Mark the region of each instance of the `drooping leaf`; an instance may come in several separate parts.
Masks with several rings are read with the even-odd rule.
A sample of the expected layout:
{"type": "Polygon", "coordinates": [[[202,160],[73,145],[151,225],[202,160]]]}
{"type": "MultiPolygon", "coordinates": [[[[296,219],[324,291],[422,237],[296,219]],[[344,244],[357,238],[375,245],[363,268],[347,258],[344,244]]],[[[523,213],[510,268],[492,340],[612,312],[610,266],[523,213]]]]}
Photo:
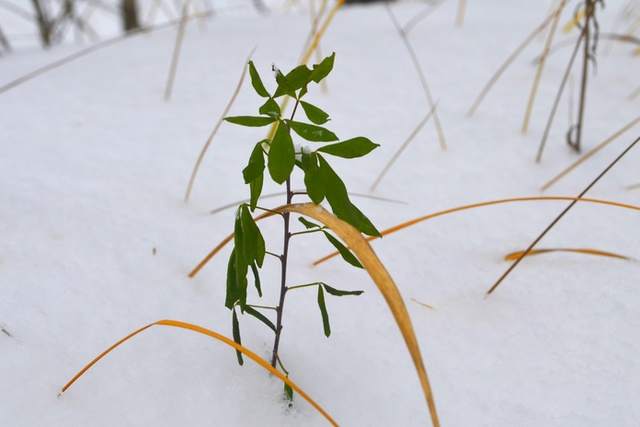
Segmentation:
{"type": "Polygon", "coordinates": [[[224,120],[232,123],[244,126],[253,127],[261,127],[269,125],[276,121],[276,119],[271,117],[249,116],[233,116],[229,117],[225,117],[224,120]]]}
{"type": "Polygon", "coordinates": [[[364,156],[379,146],[379,144],[375,144],[365,137],[357,137],[352,139],[351,139],[334,144],[326,145],[318,149],[317,151],[344,158],[355,158],[364,156]]]}
{"type": "Polygon", "coordinates": [[[275,325],[268,318],[258,311],[252,307],[248,305],[245,308],[245,312],[259,320],[269,327],[275,333],[277,333],[275,325]]]}
{"type": "Polygon", "coordinates": [[[298,220],[304,225],[307,230],[309,229],[316,228],[321,228],[321,226],[320,225],[307,220],[303,217],[298,217],[298,220]]]}
{"type": "Polygon", "coordinates": [[[273,98],[269,97],[265,103],[259,108],[259,113],[270,117],[274,119],[279,119],[281,114],[281,110],[278,104],[273,98]]]}
{"type": "Polygon", "coordinates": [[[237,300],[236,301],[243,310],[246,305],[247,292],[248,280],[247,282],[248,264],[244,255],[244,235],[242,227],[241,210],[240,208],[237,213],[234,228],[234,246],[235,261],[234,265],[236,278],[235,280],[237,300]]]}
{"type": "MultiPolygon", "coordinates": [[[[260,278],[259,271],[256,262],[250,263],[250,267],[254,277],[254,284],[258,293],[259,297],[262,297],[261,283],[260,278]]],[[[248,306],[246,306],[245,309],[246,310],[248,306]]]]}
{"type": "Polygon", "coordinates": [[[335,288],[331,287],[324,283],[322,283],[322,285],[327,293],[331,294],[331,295],[339,297],[344,296],[352,295],[356,296],[360,295],[365,292],[363,291],[349,291],[339,290],[335,288]]]}
{"type": "MultiPolygon", "coordinates": [[[[239,326],[238,318],[237,317],[236,310],[232,308],[232,331],[233,339],[238,345],[242,345],[241,340],[239,326]]],[[[236,349],[236,354],[238,363],[242,366],[244,362],[243,360],[242,353],[236,349]]]]}
{"type": "Polygon", "coordinates": [[[248,62],[249,68],[249,73],[251,78],[251,82],[254,89],[261,97],[269,97],[269,93],[264,86],[258,73],[252,60],[248,62]]]}
{"type": "Polygon", "coordinates": [[[226,286],[226,290],[225,307],[232,309],[233,305],[239,300],[238,288],[236,278],[237,278],[235,264],[236,263],[235,248],[231,252],[228,264],[227,273],[226,286]]]}
{"type": "Polygon", "coordinates": [[[262,267],[265,254],[265,242],[259,228],[253,219],[246,204],[242,204],[240,208],[240,212],[242,232],[242,246],[244,261],[250,265],[255,261],[259,267],[262,267]]]}
{"type": "Polygon", "coordinates": [[[250,207],[251,211],[254,211],[257,205],[257,202],[261,194],[263,186],[264,178],[263,174],[258,176],[258,177],[249,183],[250,187],[250,207]]]}
{"type": "Polygon", "coordinates": [[[321,155],[316,154],[319,162],[320,177],[324,185],[325,195],[335,215],[353,226],[363,233],[372,236],[380,237],[380,233],[365,215],[356,207],[351,203],[345,186],[341,179],[329,165],[321,155]]]}
{"type": "Polygon", "coordinates": [[[332,132],[325,128],[318,126],[300,122],[289,120],[285,120],[292,130],[298,134],[298,135],[306,140],[313,142],[328,142],[337,141],[338,137],[332,132]]]}
{"type": "Polygon", "coordinates": [[[318,291],[317,300],[319,308],[321,313],[324,331],[325,336],[328,337],[330,336],[331,332],[328,313],[326,307],[324,296],[324,292],[322,286],[318,286],[318,291]]]}
{"type": "Polygon", "coordinates": [[[294,395],[292,387],[286,383],[284,385],[284,392],[285,398],[288,402],[288,406],[291,407],[293,403],[293,395],[294,395]]]}
{"type": "Polygon", "coordinates": [[[242,171],[245,184],[248,184],[259,176],[263,174],[265,167],[264,153],[262,147],[263,140],[262,142],[257,143],[252,152],[249,159],[248,164],[242,171]]]}
{"type": "Polygon", "coordinates": [[[274,135],[268,155],[268,169],[273,180],[279,184],[283,184],[290,175],[295,165],[295,152],[293,142],[290,134],[283,122],[280,122],[274,135]]]}
{"type": "Polygon", "coordinates": [[[304,181],[307,193],[310,199],[316,204],[320,204],[325,198],[325,191],[324,191],[322,178],[318,164],[318,157],[316,153],[312,153],[308,154],[303,152],[301,158],[302,168],[305,174],[304,181]]]}
{"type": "Polygon", "coordinates": [[[320,63],[313,66],[313,72],[311,73],[310,80],[314,81],[314,82],[318,83],[328,75],[332,70],[334,65],[335,57],[335,52],[330,56],[323,59],[320,63]]]}
{"type": "Polygon", "coordinates": [[[296,98],[295,88],[293,86],[283,74],[280,70],[276,70],[276,74],[275,75],[278,86],[275,93],[274,92],[273,98],[277,98],[284,95],[287,95],[293,98],[296,98]]]}
{"type": "Polygon", "coordinates": [[[329,115],[325,112],[319,108],[315,106],[304,101],[300,101],[300,105],[301,105],[308,119],[312,122],[317,125],[321,125],[325,123],[329,120],[329,115]]]}
{"type": "Polygon", "coordinates": [[[325,231],[323,231],[326,237],[333,246],[337,249],[344,260],[351,265],[359,268],[363,268],[362,264],[358,260],[341,242],[329,233],[325,231]]]}

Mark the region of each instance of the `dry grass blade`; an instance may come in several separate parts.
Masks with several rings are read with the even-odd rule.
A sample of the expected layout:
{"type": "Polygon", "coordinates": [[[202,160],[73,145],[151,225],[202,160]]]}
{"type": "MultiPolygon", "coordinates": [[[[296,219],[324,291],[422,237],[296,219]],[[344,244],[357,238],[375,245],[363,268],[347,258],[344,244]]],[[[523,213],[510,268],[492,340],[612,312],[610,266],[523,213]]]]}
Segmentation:
{"type": "Polygon", "coordinates": [[[458,0],[458,5],[456,17],[456,27],[457,25],[459,27],[463,25],[464,21],[465,14],[466,8],[466,0],[458,0]]]}
{"type": "Polygon", "coordinates": [[[440,1],[436,3],[431,3],[421,12],[417,14],[408,21],[405,24],[402,29],[407,34],[421,21],[429,15],[439,7],[445,1],[440,1]]]}
{"type": "Polygon", "coordinates": [[[307,394],[298,386],[284,375],[272,367],[265,361],[256,354],[251,351],[220,334],[202,327],[188,323],[174,320],[160,320],[137,330],[116,343],[110,347],[96,358],[71,379],[62,389],[63,393],[81,376],[89,369],[110,352],[126,341],[138,334],[155,325],[162,326],[168,326],[186,329],[206,335],[216,339],[232,347],[236,350],[241,352],[287,384],[301,396],[306,400],[328,420],[333,426],[339,426],[328,414],[325,410],[321,407],[307,394]]]}
{"type": "MultiPolygon", "coordinates": [[[[74,61],[75,60],[107,47],[129,39],[134,36],[151,32],[166,28],[179,24],[182,19],[173,20],[156,26],[145,27],[135,30],[130,31],[120,36],[101,42],[49,64],[10,82],[0,87],[0,94],[8,91],[22,84],[48,72],[74,61]]],[[[208,17],[212,15],[214,11],[208,11],[203,13],[190,15],[186,18],[189,20],[208,17]]]]}
{"type": "Polygon", "coordinates": [[[520,262],[535,246],[560,220],[602,177],[623,157],[633,148],[640,139],[640,137],[634,141],[605,169],[578,195],[576,199],[567,206],[547,227],[531,244],[511,266],[507,270],[489,290],[486,295],[490,295],[520,262]]]}
{"type": "Polygon", "coordinates": [[[387,0],[385,2],[386,10],[401,38],[410,56],[421,83],[424,92],[428,102],[429,109],[433,111],[434,124],[435,124],[442,151],[446,150],[447,146],[435,103],[432,96],[423,70],[412,46],[407,36],[392,11],[387,0]]]}
{"type": "Polygon", "coordinates": [[[202,149],[194,166],[185,194],[184,202],[188,202],[189,200],[193,185],[198,171],[205,154],[208,148],[220,127],[224,119],[227,115],[239,92],[245,77],[248,63],[256,48],[254,48],[245,61],[241,75],[237,85],[233,94],[227,105],[202,149]]]}
{"type": "MultiPolygon", "coordinates": [[[[556,196],[538,196],[536,197],[527,197],[502,199],[467,205],[441,211],[417,218],[397,225],[381,231],[381,235],[385,236],[433,218],[461,211],[500,204],[517,202],[540,201],[578,201],[588,203],[593,203],[619,207],[640,211],[640,206],[629,205],[611,201],[597,199],[556,196]]],[[[317,265],[330,259],[340,254],[337,251],[315,261],[312,265],[317,265]]],[[[376,239],[376,237],[368,237],[367,240],[370,241],[376,239]]]]}
{"type": "Polygon", "coordinates": [[[628,96],[629,100],[633,100],[634,99],[640,95],[640,87],[638,87],[628,96]]]}
{"type": "MultiPolygon", "coordinates": [[[[435,403],[426,371],[422,359],[419,347],[411,321],[401,296],[391,277],[378,258],[366,239],[359,231],[349,224],[339,219],[320,206],[310,203],[294,204],[282,206],[255,218],[256,221],[279,213],[293,212],[310,217],[322,223],[336,233],[349,247],[353,251],[383,295],[400,329],[417,371],[429,409],[434,427],[439,425],[435,403]]],[[[190,273],[188,277],[193,277],[220,249],[233,238],[233,234],[226,239],[190,273]]]]}
{"type": "Polygon", "coordinates": [[[182,10],[181,17],[176,37],[172,59],[164,96],[165,101],[169,101],[171,97],[173,86],[183,40],[186,27],[188,10],[190,4],[190,0],[185,0],[182,10]]]}
{"type": "Polygon", "coordinates": [[[640,122],[640,116],[639,116],[633,120],[597,146],[583,156],[548,182],[542,187],[542,191],[545,191],[581,164],[624,133],[640,122]]]}
{"type": "MultiPolygon", "coordinates": [[[[533,249],[525,256],[529,256],[555,252],[568,252],[600,256],[608,257],[632,261],[638,261],[633,258],[610,252],[586,248],[547,248],[543,249],[533,249]]],[[[524,256],[525,251],[518,251],[506,255],[504,258],[505,261],[512,261],[524,256]]]]}
{"type": "Polygon", "coordinates": [[[507,59],[494,74],[482,90],[472,105],[467,113],[468,117],[472,117],[488,93],[506,70],[526,47],[534,40],[536,36],[544,30],[554,17],[556,17],[559,13],[558,9],[551,14],[529,35],[507,59]]]}
{"type": "Polygon", "coordinates": [[[631,190],[640,189],[640,183],[636,184],[630,185],[629,186],[625,188],[628,190],[631,190]]]}
{"type": "Polygon", "coordinates": [[[543,54],[537,69],[536,74],[528,102],[522,127],[522,132],[524,135],[527,131],[529,122],[536,96],[538,87],[546,61],[547,56],[556,32],[561,13],[566,3],[566,0],[562,0],[562,1],[558,8],[549,34],[544,49],[543,54]]]}
{"type": "Polygon", "coordinates": [[[411,301],[417,303],[417,304],[429,309],[434,310],[436,309],[432,306],[425,303],[419,301],[414,298],[411,298],[411,301]]]}
{"type": "Polygon", "coordinates": [[[387,163],[376,179],[372,185],[370,189],[373,193],[383,178],[393,165],[419,132],[429,120],[435,111],[436,105],[434,106],[427,114],[418,125],[411,134],[401,146],[387,163]]]}

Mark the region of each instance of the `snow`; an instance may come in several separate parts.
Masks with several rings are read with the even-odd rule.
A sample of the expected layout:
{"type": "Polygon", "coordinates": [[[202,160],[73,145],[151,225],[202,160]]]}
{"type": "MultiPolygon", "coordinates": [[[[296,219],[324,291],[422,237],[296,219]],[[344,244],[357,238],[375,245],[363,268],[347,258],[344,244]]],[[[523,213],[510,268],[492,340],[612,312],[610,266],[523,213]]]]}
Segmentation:
{"type": "MultiPolygon", "coordinates": [[[[231,336],[231,314],[224,306],[227,247],[192,280],[186,274],[233,229],[233,208],[211,215],[211,209],[249,197],[241,172],[256,141],[264,138],[264,130],[223,124],[204,159],[188,204],[182,200],[196,157],[228,102],[249,51],[259,46],[252,58],[270,91],[275,88],[269,72],[273,62],[286,71],[295,66],[310,25],[301,1],[292,11],[260,16],[249,7],[225,10],[207,22],[204,30],[194,23],[188,25],[171,101],[162,101],[176,32],[173,28],[131,38],[22,84],[0,95],[0,342],[0,426],[326,425],[326,420],[299,396],[289,410],[281,399],[282,384],[249,360],[239,368],[233,350],[210,338],[175,328],[153,326],[106,356],[62,395],[61,388],[89,361],[130,332],[162,318],[186,321],[231,336]]],[[[496,205],[440,216],[372,243],[400,289],[416,330],[443,426],[634,426],[640,424],[640,318],[637,262],[563,252],[527,257],[489,298],[484,294],[508,267],[503,255],[526,248],[570,202],[540,201],[496,205]],[[411,299],[433,306],[432,311],[411,299]]],[[[436,100],[448,147],[443,153],[432,120],[427,124],[373,193],[403,204],[353,196],[353,200],[381,230],[411,219],[453,207],[502,198],[551,195],[575,197],[639,134],[636,126],[543,194],[539,187],[577,159],[563,141],[568,122],[567,99],[563,98],[541,164],[533,160],[570,51],[567,47],[549,57],[527,135],[519,133],[536,68],[530,63],[543,49],[543,39],[537,39],[501,78],[473,118],[465,117],[470,104],[499,65],[549,13],[549,2],[469,2],[463,27],[454,27],[457,2],[445,2],[408,33],[436,100]]],[[[302,290],[288,294],[281,353],[291,378],[343,425],[431,425],[413,365],[386,303],[366,274],[335,259],[313,268],[310,264],[333,249],[318,235],[292,240],[289,283],[320,281],[342,289],[365,289],[361,297],[326,298],[333,334],[325,339],[314,292],[302,290]]],[[[312,84],[308,100],[331,114],[330,128],[343,139],[364,135],[382,146],[363,159],[331,162],[353,193],[367,193],[376,176],[429,110],[418,76],[383,5],[344,7],[336,16],[321,43],[323,54],[337,53],[326,94],[312,84]]],[[[631,55],[634,45],[614,44],[609,54],[599,53],[597,75],[589,76],[584,149],[593,148],[637,116],[639,99],[627,99],[638,84],[638,58],[631,55]]],[[[537,247],[586,247],[639,257],[638,211],[579,202],[537,247]]],[[[43,52],[24,35],[14,52],[0,57],[0,87],[43,65],[84,48],[70,42],[43,52]]],[[[585,195],[640,206],[640,191],[626,188],[639,182],[640,149],[634,149],[585,195]]],[[[247,315],[240,319],[244,345],[267,359],[273,334],[247,315]]],[[[261,103],[246,79],[230,115],[254,115],[261,103]]],[[[278,266],[265,262],[262,305],[275,304],[278,266]]],[[[273,219],[260,223],[268,245],[277,253],[281,240],[280,221],[273,219]]],[[[391,6],[401,23],[425,9],[424,3],[403,2],[391,6]]],[[[601,28],[610,29],[619,5],[610,4],[601,14],[601,28]]],[[[22,27],[5,13],[0,20],[8,38],[22,27]]],[[[266,207],[284,204],[283,197],[263,200],[266,207]]],[[[264,193],[283,191],[270,183],[264,193]]],[[[568,21],[573,3],[561,20],[568,21]]],[[[579,76],[574,79],[576,104],[579,76]]]]}

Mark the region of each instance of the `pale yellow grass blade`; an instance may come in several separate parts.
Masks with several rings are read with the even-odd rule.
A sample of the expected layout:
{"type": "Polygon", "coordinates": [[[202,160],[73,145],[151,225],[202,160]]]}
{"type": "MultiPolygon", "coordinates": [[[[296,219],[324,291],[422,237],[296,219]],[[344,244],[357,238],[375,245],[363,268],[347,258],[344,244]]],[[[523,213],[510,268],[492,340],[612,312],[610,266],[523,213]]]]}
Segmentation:
{"type": "Polygon", "coordinates": [[[206,335],[216,339],[230,346],[239,351],[254,361],[287,384],[296,392],[306,400],[334,426],[339,426],[323,408],[318,405],[315,401],[298,386],[284,375],[278,371],[252,351],[236,343],[232,340],[220,334],[202,327],[188,323],[174,320],[160,320],[135,331],[113,345],[97,357],[78,373],[61,389],[63,393],[81,376],[101,359],[113,350],[136,335],[155,325],[162,326],[169,326],[186,329],[206,335]]]}
{"type": "MultiPolygon", "coordinates": [[[[525,255],[528,256],[556,252],[569,252],[601,256],[633,261],[637,261],[635,259],[622,255],[610,252],[586,248],[543,248],[539,249],[533,249],[525,255]]],[[[505,261],[513,261],[522,257],[525,251],[518,251],[506,255],[504,258],[505,261]]]]}

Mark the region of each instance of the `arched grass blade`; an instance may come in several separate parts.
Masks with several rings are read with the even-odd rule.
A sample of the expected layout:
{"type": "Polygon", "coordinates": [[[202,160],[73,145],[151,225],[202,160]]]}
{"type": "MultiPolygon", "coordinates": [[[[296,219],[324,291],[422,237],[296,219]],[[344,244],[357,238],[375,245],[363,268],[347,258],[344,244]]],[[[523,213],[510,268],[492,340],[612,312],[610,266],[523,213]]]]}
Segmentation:
{"type": "Polygon", "coordinates": [[[79,378],[88,370],[105,356],[120,345],[138,334],[155,325],[162,326],[168,326],[186,329],[203,334],[216,339],[228,345],[249,358],[277,377],[290,387],[306,400],[334,426],[339,426],[329,415],[329,414],[298,386],[283,374],[274,368],[252,351],[236,343],[232,340],[220,334],[202,327],[188,323],[174,320],[161,320],[145,326],[130,334],[110,347],[91,362],[79,372],[61,389],[63,393],[79,378]]]}
{"type": "MultiPolygon", "coordinates": [[[[542,254],[556,252],[568,252],[600,256],[608,257],[638,262],[636,259],[622,255],[610,252],[586,248],[545,248],[543,249],[533,249],[525,256],[529,256],[542,254]]],[[[512,261],[524,256],[524,251],[517,251],[506,255],[504,258],[505,261],[512,261]]]]}

